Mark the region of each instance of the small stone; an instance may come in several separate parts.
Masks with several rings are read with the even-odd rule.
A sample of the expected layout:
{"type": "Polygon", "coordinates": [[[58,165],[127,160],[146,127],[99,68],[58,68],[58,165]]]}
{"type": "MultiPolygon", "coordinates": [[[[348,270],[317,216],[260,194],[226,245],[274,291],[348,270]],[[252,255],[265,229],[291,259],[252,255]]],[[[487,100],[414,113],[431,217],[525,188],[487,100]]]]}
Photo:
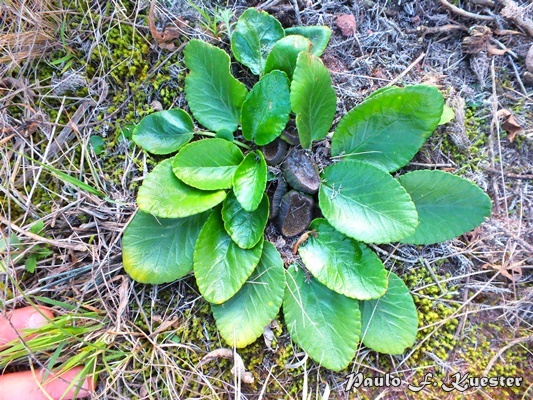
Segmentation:
{"type": "Polygon", "coordinates": [[[532,45],[529,50],[527,54],[525,59],[525,63],[527,70],[531,73],[533,73],[533,45],[532,45]]]}
{"type": "Polygon", "coordinates": [[[320,185],[320,178],[318,174],[317,166],[310,156],[302,149],[294,149],[290,151],[288,156],[284,163],[284,168],[283,173],[287,182],[292,188],[305,193],[313,194],[317,193],[320,185]]]}
{"type": "Polygon", "coordinates": [[[278,225],[283,235],[287,237],[292,237],[300,234],[307,229],[312,219],[314,204],[314,199],[310,196],[291,189],[282,199],[278,219],[278,225]]]}
{"type": "Polygon", "coordinates": [[[162,103],[157,100],[153,100],[150,104],[150,107],[155,111],[162,111],[163,109],[162,103]]]}
{"type": "Polygon", "coordinates": [[[357,28],[355,17],[351,14],[342,14],[337,17],[335,24],[340,30],[343,36],[348,37],[355,36],[357,28]]]}
{"type": "Polygon", "coordinates": [[[262,147],[261,150],[264,156],[265,160],[267,164],[273,166],[277,165],[281,163],[285,157],[287,153],[287,146],[288,148],[287,142],[277,137],[274,141],[262,147]]]}
{"type": "Polygon", "coordinates": [[[523,75],[523,80],[526,85],[533,86],[533,73],[526,71],[523,75]]]}

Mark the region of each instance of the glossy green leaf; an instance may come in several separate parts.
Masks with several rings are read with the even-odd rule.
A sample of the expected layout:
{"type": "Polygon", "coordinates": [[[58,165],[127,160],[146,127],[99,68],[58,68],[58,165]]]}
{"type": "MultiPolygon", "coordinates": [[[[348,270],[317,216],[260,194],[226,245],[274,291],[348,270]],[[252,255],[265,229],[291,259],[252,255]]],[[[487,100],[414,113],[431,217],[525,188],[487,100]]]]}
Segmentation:
{"type": "Polygon", "coordinates": [[[222,190],[216,191],[203,191],[187,185],[178,179],[172,171],[172,166],[173,158],[162,161],[147,175],[138,191],[137,202],[140,210],[162,218],[182,218],[200,213],[208,210],[220,203],[226,198],[226,192],[222,190]]]}
{"type": "Polygon", "coordinates": [[[263,245],[263,239],[251,249],[242,249],[233,241],[224,228],[224,225],[219,207],[213,211],[204,225],[199,235],[194,252],[194,271],[198,288],[205,299],[209,302],[215,304],[220,304],[228,300],[236,294],[253,272],[261,257],[263,245]]]}
{"type": "Polygon", "coordinates": [[[143,118],[140,122],[133,130],[132,138],[134,142],[148,152],[155,154],[168,154],[176,151],[191,140],[193,136],[194,128],[193,122],[189,114],[180,109],[173,109],[157,112],[149,115],[143,118]]]}
{"type": "Polygon", "coordinates": [[[193,142],[183,147],[179,153],[175,156],[172,165],[174,174],[183,182],[198,189],[207,190],[228,189],[232,187],[232,182],[234,174],[237,168],[243,160],[243,155],[241,150],[234,144],[224,139],[216,138],[211,138],[193,142]]]}
{"type": "Polygon", "coordinates": [[[265,73],[268,73],[274,70],[279,70],[285,72],[290,79],[292,79],[297,60],[299,53],[303,51],[306,52],[310,50],[312,44],[310,40],[300,35],[291,35],[279,40],[272,49],[272,50],[269,54],[265,64],[265,73]]]}
{"type": "Polygon", "coordinates": [[[264,157],[260,151],[253,151],[248,153],[236,171],[233,180],[233,190],[237,199],[245,211],[251,212],[255,210],[259,205],[263,197],[263,194],[266,188],[267,174],[267,166],[264,157]]]}
{"type": "Polygon", "coordinates": [[[326,368],[336,371],[344,369],[355,355],[359,341],[361,329],[361,315],[359,309],[358,301],[332,291],[314,279],[307,280],[303,271],[292,266],[287,270],[286,277],[287,284],[283,304],[283,310],[285,322],[293,340],[316,361],[326,368]]]}
{"type": "Polygon", "coordinates": [[[241,248],[246,249],[254,247],[262,238],[268,220],[269,212],[269,201],[268,197],[264,192],[262,200],[257,208],[253,212],[249,212],[243,209],[241,205],[232,192],[226,198],[223,204],[222,215],[224,222],[224,227],[235,243],[241,248]]]}
{"type": "Polygon", "coordinates": [[[234,133],[229,130],[225,129],[216,132],[215,137],[218,138],[223,139],[230,142],[234,142],[235,139],[234,134],[234,133]]]}
{"type": "Polygon", "coordinates": [[[311,53],[316,56],[321,56],[327,46],[332,33],[331,29],[326,26],[293,26],[285,30],[286,36],[293,35],[300,35],[307,38],[312,42],[311,53]]]}
{"type": "Polygon", "coordinates": [[[439,124],[443,110],[443,98],[441,94],[436,88],[423,85],[416,85],[403,88],[395,87],[388,88],[372,96],[346,114],[340,121],[332,138],[331,152],[333,156],[340,156],[370,163],[387,171],[394,171],[408,163],[439,124]]]}
{"type": "Polygon", "coordinates": [[[364,345],[376,351],[387,354],[402,354],[406,348],[413,345],[416,338],[418,327],[418,317],[416,308],[412,297],[407,287],[400,278],[391,272],[389,276],[389,282],[387,292],[380,299],[361,301],[362,325],[362,340],[364,345]]]}
{"type": "Polygon", "coordinates": [[[125,229],[122,241],[123,265],[126,272],[137,282],[151,284],[160,284],[173,281],[186,275],[193,269],[193,252],[198,235],[209,214],[206,212],[192,216],[178,219],[156,218],[150,214],[139,211],[125,229]]]}
{"type": "Polygon", "coordinates": [[[280,135],[288,122],[291,109],[289,94],[289,82],[285,73],[277,70],[264,76],[253,88],[248,95],[242,107],[242,132],[244,137],[249,141],[253,141],[258,145],[265,145],[271,142],[280,135]]]}
{"type": "Polygon", "coordinates": [[[445,104],[443,108],[443,113],[442,113],[440,121],[439,120],[439,125],[443,125],[451,121],[455,118],[455,113],[453,109],[445,104]]]}
{"type": "Polygon", "coordinates": [[[491,212],[491,200],[480,188],[467,180],[439,170],[426,170],[422,171],[415,171],[404,175],[399,178],[400,184],[407,190],[415,205],[418,213],[419,223],[414,234],[401,240],[405,243],[418,244],[431,244],[448,240],[467,232],[481,224],[485,217],[489,217],[491,212]]]}
{"type": "Polygon", "coordinates": [[[198,122],[210,130],[216,132],[226,129],[232,132],[236,130],[240,120],[240,110],[248,92],[245,86],[230,74],[230,59],[227,53],[220,49],[200,40],[192,39],[184,49],[184,62],[190,72],[185,79],[185,93],[189,108],[198,122]]]}
{"type": "Polygon", "coordinates": [[[390,90],[395,90],[399,88],[396,86],[385,86],[383,87],[382,87],[369,94],[364,100],[365,102],[371,99],[372,98],[377,96],[390,90]]]}
{"type": "Polygon", "coordinates": [[[248,8],[240,17],[235,26],[231,39],[231,46],[233,54],[238,61],[250,68],[255,75],[260,75],[263,71],[267,56],[276,42],[285,36],[284,30],[280,22],[274,17],[263,11],[259,11],[253,8],[248,8]]]}
{"type": "Polygon", "coordinates": [[[366,300],[380,297],[386,292],[388,280],[387,272],[377,255],[366,246],[344,235],[331,226],[325,219],[316,219],[311,224],[309,228],[312,232],[305,243],[299,247],[298,251],[306,268],[323,284],[333,291],[358,300],[366,300]]]}
{"type": "Polygon", "coordinates": [[[367,243],[386,243],[396,241],[413,234],[418,223],[417,214],[414,204],[404,188],[389,174],[374,166],[358,161],[352,161],[346,160],[330,166],[325,169],[322,175],[323,183],[319,190],[319,203],[323,214],[330,224],[339,231],[352,238],[367,243]]]}
{"type": "Polygon", "coordinates": [[[252,343],[263,333],[264,329],[277,315],[283,299],[285,284],[285,272],[281,257],[274,245],[269,242],[264,242],[263,252],[259,263],[252,275],[239,291],[229,300],[219,305],[212,305],[212,311],[221,335],[228,344],[240,348],[252,343]]]}
{"type": "Polygon", "coordinates": [[[331,82],[331,78],[327,69],[323,64],[320,59],[306,52],[301,52],[298,57],[291,87],[291,91],[290,98],[292,110],[296,113],[296,123],[301,144],[303,148],[310,148],[313,140],[320,140],[324,138],[330,129],[336,110],[336,96],[331,82]]]}

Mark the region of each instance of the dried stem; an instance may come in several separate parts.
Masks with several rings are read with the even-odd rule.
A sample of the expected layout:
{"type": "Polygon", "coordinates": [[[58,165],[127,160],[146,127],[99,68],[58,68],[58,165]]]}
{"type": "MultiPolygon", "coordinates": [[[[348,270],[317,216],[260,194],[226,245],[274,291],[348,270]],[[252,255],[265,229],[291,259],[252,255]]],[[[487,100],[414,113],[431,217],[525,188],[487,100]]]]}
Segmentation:
{"type": "Polygon", "coordinates": [[[490,16],[486,16],[473,13],[464,10],[456,6],[449,3],[448,1],[444,0],[439,0],[440,3],[445,7],[449,9],[456,14],[464,17],[469,18],[488,21],[492,21],[494,18],[490,16]]]}

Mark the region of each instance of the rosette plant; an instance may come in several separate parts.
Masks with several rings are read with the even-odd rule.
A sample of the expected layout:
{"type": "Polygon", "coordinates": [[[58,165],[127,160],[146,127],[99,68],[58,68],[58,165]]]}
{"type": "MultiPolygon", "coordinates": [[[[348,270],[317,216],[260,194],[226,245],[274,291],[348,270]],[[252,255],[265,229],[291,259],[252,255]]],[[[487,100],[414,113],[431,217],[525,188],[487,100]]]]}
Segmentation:
{"type": "Polygon", "coordinates": [[[383,87],[342,117],[331,137],[332,162],[320,172],[320,185],[317,196],[319,215],[308,227],[308,238],[298,247],[299,262],[285,266],[276,247],[263,238],[269,215],[269,198],[265,192],[268,169],[260,146],[269,144],[282,134],[290,119],[294,118],[301,147],[312,153],[312,143],[328,137],[336,111],[336,97],[328,70],[319,58],[329,41],[331,30],[323,26],[283,28],[279,21],[265,12],[249,9],[240,16],[230,39],[234,59],[259,78],[250,88],[231,75],[231,57],[223,50],[201,40],[191,40],[184,49],[184,62],[189,72],[184,83],[188,108],[202,129],[196,128],[192,118],[182,108],[162,111],[147,116],[134,128],[133,141],[150,153],[168,156],[146,176],[136,198],[139,210],[125,230],[122,243],[124,268],[131,277],[140,283],[157,284],[174,281],[193,271],[199,291],[210,304],[219,332],[228,344],[240,348],[254,342],[283,307],[283,319],[294,341],[322,366],[336,371],[345,368],[355,355],[359,342],[379,352],[398,355],[414,343],[418,325],[417,312],[408,288],[398,276],[388,270],[368,245],[396,242],[425,245],[451,239],[476,227],[490,214],[491,202],[481,189],[465,179],[437,170],[421,170],[398,175],[397,171],[408,164],[443,119],[444,100],[434,86],[383,87]]]}

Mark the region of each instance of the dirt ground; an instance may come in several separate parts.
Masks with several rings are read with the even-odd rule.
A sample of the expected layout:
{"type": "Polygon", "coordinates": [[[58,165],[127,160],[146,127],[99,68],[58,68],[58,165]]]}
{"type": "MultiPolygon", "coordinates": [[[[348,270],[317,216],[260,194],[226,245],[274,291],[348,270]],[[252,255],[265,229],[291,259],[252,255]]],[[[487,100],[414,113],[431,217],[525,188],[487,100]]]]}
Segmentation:
{"type": "MultiPolygon", "coordinates": [[[[375,1],[289,0],[206,2],[155,1],[151,13],[149,1],[30,1],[16,0],[0,4],[0,239],[11,244],[0,247],[0,312],[32,303],[50,305],[68,327],[58,333],[64,345],[56,365],[78,355],[100,376],[94,398],[113,399],[222,398],[260,399],[456,399],[524,399],[533,398],[533,185],[533,51],[533,3],[525,0],[471,0],[375,1]],[[405,170],[428,168],[453,172],[478,184],[493,199],[493,214],[482,226],[456,239],[434,246],[386,245],[373,247],[386,265],[401,275],[412,291],[419,311],[420,329],[416,345],[401,356],[382,356],[361,346],[348,370],[336,373],[321,368],[292,343],[280,315],[266,331],[267,337],[238,352],[245,368],[253,374],[254,384],[242,383],[232,372],[233,359],[214,357],[210,352],[227,346],[217,332],[207,303],[201,298],[191,276],[168,285],[148,286],[133,283],[122,269],[120,236],[136,210],[135,197],[143,178],[159,159],[132,145],[129,128],[153,110],[184,107],[182,48],[190,38],[203,38],[228,49],[228,39],[223,14],[233,21],[250,5],[269,12],[287,27],[295,25],[328,25],[334,33],[322,59],[331,74],[338,99],[335,125],[340,117],[374,91],[388,84],[404,85],[422,83],[438,86],[455,113],[455,120],[439,128],[405,170]],[[520,387],[483,387],[446,391],[441,386],[457,373],[493,377],[523,377],[520,387]],[[399,385],[347,388],[348,375],[399,378],[399,385]],[[103,197],[57,174],[59,170],[97,189],[103,197]],[[430,372],[436,385],[421,384],[430,372]],[[408,384],[424,386],[420,391],[410,389],[408,384]]],[[[57,343],[43,348],[29,347],[9,363],[8,370],[28,369],[28,364],[45,366],[57,343]]]]}

